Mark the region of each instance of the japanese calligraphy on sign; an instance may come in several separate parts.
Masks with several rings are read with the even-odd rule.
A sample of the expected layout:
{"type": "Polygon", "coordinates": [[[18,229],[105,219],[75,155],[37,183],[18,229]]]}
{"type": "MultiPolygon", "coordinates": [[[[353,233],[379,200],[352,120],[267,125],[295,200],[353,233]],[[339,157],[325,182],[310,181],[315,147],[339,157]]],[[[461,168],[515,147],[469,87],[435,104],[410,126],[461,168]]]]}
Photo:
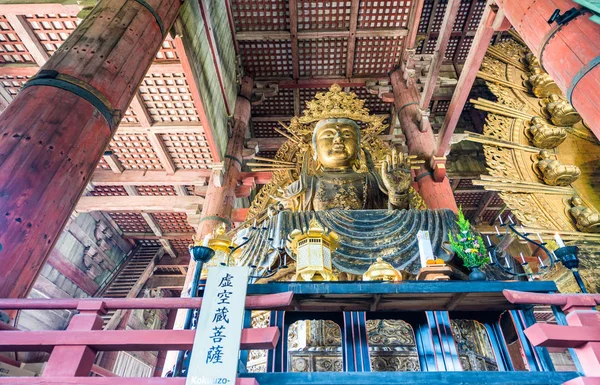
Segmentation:
{"type": "Polygon", "coordinates": [[[229,267],[220,266],[209,268],[208,278],[191,356],[186,385],[235,384],[237,373],[239,352],[243,322],[247,284],[249,273],[249,267],[229,267]]]}

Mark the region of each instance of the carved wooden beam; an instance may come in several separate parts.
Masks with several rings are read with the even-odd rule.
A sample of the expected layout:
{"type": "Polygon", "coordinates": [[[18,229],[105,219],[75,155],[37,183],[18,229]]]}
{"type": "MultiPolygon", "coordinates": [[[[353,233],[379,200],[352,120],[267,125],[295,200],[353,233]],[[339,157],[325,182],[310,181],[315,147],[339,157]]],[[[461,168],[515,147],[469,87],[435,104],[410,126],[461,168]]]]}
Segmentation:
{"type": "Polygon", "coordinates": [[[106,151],[103,155],[103,159],[108,165],[112,171],[114,173],[118,174],[123,173],[124,169],[121,163],[117,157],[116,157],[112,151],[106,151]]]}
{"type": "MultiPolygon", "coordinates": [[[[297,40],[309,40],[331,38],[350,38],[352,34],[351,30],[323,31],[297,31],[296,33],[284,31],[255,31],[239,32],[235,34],[238,41],[250,41],[273,40],[293,40],[295,35],[297,40]]],[[[367,29],[355,30],[354,37],[400,37],[408,35],[408,30],[404,28],[396,28],[394,29],[367,29]]],[[[290,25],[292,22],[292,17],[293,11],[292,2],[290,2],[290,25]]],[[[297,10],[296,12],[296,21],[297,19],[297,10]]]]}
{"type": "Polygon", "coordinates": [[[359,0],[352,0],[351,4],[350,21],[350,25],[348,37],[347,50],[346,75],[346,77],[352,77],[355,57],[356,37],[357,28],[358,20],[359,0]]]}
{"type": "MultiPolygon", "coordinates": [[[[297,0],[290,0],[289,3],[290,30],[287,39],[291,40],[292,68],[293,78],[297,80],[300,76],[299,69],[299,58],[298,35],[298,17],[297,0]]],[[[241,40],[239,34],[235,36],[239,40],[241,40]]],[[[263,40],[262,38],[257,40],[263,40]]]]}

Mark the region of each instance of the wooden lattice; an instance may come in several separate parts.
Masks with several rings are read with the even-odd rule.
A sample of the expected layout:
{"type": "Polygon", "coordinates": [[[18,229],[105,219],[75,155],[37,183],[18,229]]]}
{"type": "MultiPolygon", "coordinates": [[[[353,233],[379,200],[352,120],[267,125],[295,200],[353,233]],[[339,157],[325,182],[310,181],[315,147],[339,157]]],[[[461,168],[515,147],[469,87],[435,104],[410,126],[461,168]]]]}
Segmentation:
{"type": "Polygon", "coordinates": [[[453,32],[462,32],[465,27],[468,17],[469,12],[471,5],[471,0],[463,0],[460,5],[453,27],[453,32]]]}
{"type": "Polygon", "coordinates": [[[25,82],[31,77],[27,76],[18,76],[2,75],[0,78],[0,83],[13,97],[17,95],[20,90],[25,82]]]}
{"type": "Polygon", "coordinates": [[[145,134],[122,134],[116,133],[109,145],[110,149],[118,159],[125,169],[139,169],[162,170],[163,167],[145,134]]]}
{"type": "Polygon", "coordinates": [[[89,193],[93,196],[126,196],[128,195],[123,186],[95,186],[94,189],[89,193]]]}
{"type": "Polygon", "coordinates": [[[300,76],[341,76],[345,75],[346,67],[346,50],[347,38],[330,38],[326,39],[304,40],[298,41],[299,53],[300,76]]]}
{"type": "Polygon", "coordinates": [[[476,207],[485,193],[485,191],[480,192],[461,192],[460,190],[456,190],[454,195],[456,200],[457,205],[464,207],[476,207]]]}
{"type": "Polygon", "coordinates": [[[407,28],[413,1],[407,0],[379,1],[380,0],[364,0],[360,2],[358,18],[358,28],[407,28]]]}
{"type": "Polygon", "coordinates": [[[30,25],[38,39],[42,44],[49,55],[52,55],[76,28],[80,22],[76,16],[64,15],[60,14],[56,15],[49,14],[51,15],[26,15],[26,20],[30,25]]]}
{"type": "Polygon", "coordinates": [[[176,196],[177,194],[176,190],[175,190],[174,186],[169,185],[163,186],[157,186],[147,185],[145,186],[136,186],[135,188],[139,195],[144,196],[176,196]]]}
{"type": "MultiPolygon", "coordinates": [[[[276,132],[273,128],[274,127],[281,129],[281,127],[278,122],[253,122],[252,124],[255,138],[273,138],[282,137],[282,135],[276,132]]],[[[282,122],[287,124],[290,122],[282,122]]]]}
{"type": "Polygon", "coordinates": [[[195,232],[194,228],[190,226],[187,220],[187,215],[184,213],[154,213],[153,216],[156,221],[164,233],[193,233],[195,232]]]}
{"type": "Polygon", "coordinates": [[[160,48],[155,57],[155,60],[163,62],[166,61],[175,61],[180,60],[176,50],[173,38],[167,37],[162,43],[160,48]]]}
{"type": "Polygon", "coordinates": [[[260,152],[256,155],[260,157],[261,157],[274,159],[277,152],[278,151],[258,151],[260,152]]]}
{"type": "Polygon", "coordinates": [[[431,33],[437,33],[440,31],[443,20],[447,6],[448,0],[441,0],[437,2],[437,6],[434,10],[430,23],[429,29],[431,33]]]}
{"type": "Polygon", "coordinates": [[[190,235],[190,238],[184,239],[173,239],[168,242],[170,242],[172,247],[176,253],[179,257],[185,257],[189,256],[189,245],[193,243],[193,240],[190,235]]]}
{"type": "Polygon", "coordinates": [[[130,108],[128,108],[122,118],[121,123],[135,124],[139,124],[139,121],[134,111],[130,108]]]}
{"type": "Polygon", "coordinates": [[[458,62],[464,62],[466,59],[468,55],[470,48],[472,44],[473,38],[472,36],[463,36],[460,45],[459,49],[456,52],[455,56],[455,60],[458,62]]]}
{"type": "Polygon", "coordinates": [[[140,239],[135,241],[140,245],[150,247],[160,247],[161,245],[160,241],[152,239],[140,239]]]}
{"type": "Polygon", "coordinates": [[[315,95],[320,92],[327,92],[329,88],[309,88],[299,89],[300,109],[301,113],[306,107],[306,102],[310,101],[315,98],[315,95]]]}
{"type": "Polygon", "coordinates": [[[461,39],[461,36],[453,36],[449,39],[447,48],[445,53],[445,57],[448,61],[453,59],[458,47],[458,45],[461,39]]]}
{"type": "Polygon", "coordinates": [[[390,104],[383,102],[381,98],[374,94],[369,93],[365,87],[357,87],[355,88],[351,88],[351,91],[355,93],[359,98],[365,100],[364,106],[369,109],[370,112],[378,114],[390,112],[390,104]]]}
{"type": "Polygon", "coordinates": [[[277,77],[287,77],[292,75],[292,62],[291,45],[290,41],[280,40],[266,40],[264,41],[239,41],[239,48],[245,72],[250,76],[254,78],[277,77]]]}
{"type": "Polygon", "coordinates": [[[473,6],[472,14],[468,24],[467,29],[473,31],[477,30],[479,24],[485,8],[487,1],[485,0],[475,0],[473,6]]]}
{"type": "Polygon", "coordinates": [[[200,119],[192,98],[187,81],[183,73],[171,73],[169,74],[147,74],[142,82],[139,90],[145,105],[149,112],[153,121],[158,122],[170,123],[193,122],[199,122],[200,119]]]}
{"type": "Polygon", "coordinates": [[[236,31],[277,31],[289,29],[290,24],[288,6],[288,1],[282,0],[231,0],[231,5],[236,31]]]}
{"type": "Polygon", "coordinates": [[[252,105],[252,112],[253,116],[290,116],[294,114],[294,98],[292,89],[279,89],[277,95],[266,98],[264,101],[257,105],[252,105]]]}
{"type": "Polygon", "coordinates": [[[297,2],[298,16],[298,30],[346,30],[349,28],[351,8],[351,2],[344,0],[333,1],[321,0],[300,0],[297,2]]]}
{"type": "Polygon", "coordinates": [[[33,63],[34,61],[32,57],[18,35],[14,32],[13,28],[4,16],[0,15],[0,63],[33,63]]]}
{"type": "Polygon", "coordinates": [[[434,4],[434,0],[425,0],[423,4],[423,6],[420,20],[418,28],[418,33],[426,33],[428,28],[429,22],[432,16],[433,12],[434,4]]]}
{"type": "Polygon", "coordinates": [[[138,213],[118,213],[114,212],[109,214],[110,216],[124,232],[151,233],[152,231],[148,225],[145,219],[138,213]]]}
{"type": "Polygon", "coordinates": [[[446,100],[440,100],[439,102],[438,100],[436,107],[432,112],[439,113],[443,113],[447,112],[449,107],[450,101],[446,100]]]}
{"type": "Polygon", "coordinates": [[[365,38],[356,38],[356,47],[354,63],[354,75],[384,75],[393,70],[399,63],[401,58],[403,39],[402,37],[369,37],[365,38]]]}
{"type": "Polygon", "coordinates": [[[213,161],[205,134],[201,132],[196,134],[173,133],[160,135],[171,157],[177,168],[182,169],[205,169],[209,167],[213,161]]]}

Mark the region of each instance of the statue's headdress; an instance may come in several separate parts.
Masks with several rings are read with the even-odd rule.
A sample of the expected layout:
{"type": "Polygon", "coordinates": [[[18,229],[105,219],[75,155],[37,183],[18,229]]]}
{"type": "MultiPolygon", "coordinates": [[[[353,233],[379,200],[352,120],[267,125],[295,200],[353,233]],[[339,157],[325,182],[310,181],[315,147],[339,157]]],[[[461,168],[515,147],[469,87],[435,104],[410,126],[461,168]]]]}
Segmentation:
{"type": "Polygon", "coordinates": [[[363,123],[361,129],[363,136],[377,135],[387,127],[383,122],[387,116],[373,115],[369,114],[369,110],[364,107],[364,100],[359,99],[354,92],[345,93],[339,85],[335,84],[330,87],[329,92],[317,93],[314,99],[306,103],[307,108],[303,111],[303,116],[292,118],[288,131],[298,134],[308,134],[313,132],[316,122],[327,119],[350,119],[359,123],[363,123]]]}

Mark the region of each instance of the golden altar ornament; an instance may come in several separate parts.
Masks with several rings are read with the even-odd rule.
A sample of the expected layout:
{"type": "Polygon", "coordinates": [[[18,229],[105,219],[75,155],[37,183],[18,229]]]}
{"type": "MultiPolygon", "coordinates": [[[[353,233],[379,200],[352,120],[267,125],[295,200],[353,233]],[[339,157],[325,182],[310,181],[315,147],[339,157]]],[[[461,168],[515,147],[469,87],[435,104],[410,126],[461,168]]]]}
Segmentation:
{"type": "Polygon", "coordinates": [[[296,273],[293,279],[295,281],[301,280],[308,281],[336,281],[337,279],[332,271],[332,254],[338,246],[338,235],[334,232],[328,231],[314,218],[309,222],[309,227],[306,232],[296,229],[289,234],[289,246],[296,258],[296,273]]]}
{"type": "Polygon", "coordinates": [[[530,121],[531,124],[529,128],[525,133],[535,147],[546,149],[552,149],[557,147],[564,142],[567,136],[566,129],[563,127],[551,126],[545,123],[544,119],[538,116],[534,116],[530,121]]]}
{"type": "Polygon", "coordinates": [[[376,260],[363,275],[363,281],[390,281],[397,282],[402,280],[402,274],[389,263],[384,261],[380,256],[376,260]]]}
{"type": "Polygon", "coordinates": [[[569,213],[573,218],[575,222],[576,226],[580,231],[588,233],[600,233],[600,213],[591,209],[588,207],[584,206],[583,200],[579,196],[575,196],[569,201],[573,207],[569,209],[569,213]]]}
{"type": "Polygon", "coordinates": [[[581,174],[580,170],[577,166],[571,165],[564,165],[558,160],[553,158],[551,152],[547,150],[541,150],[538,155],[539,160],[535,165],[540,174],[540,176],[547,185],[556,186],[567,186],[578,179],[581,174]]]}
{"type": "Polygon", "coordinates": [[[214,257],[208,262],[204,264],[202,274],[203,279],[207,277],[207,268],[213,266],[218,266],[222,264],[232,265],[236,265],[237,261],[235,257],[230,257],[231,248],[237,247],[236,246],[231,237],[227,233],[227,229],[225,224],[221,223],[214,229],[212,234],[206,236],[201,242],[194,238],[194,244],[200,246],[205,246],[210,248],[215,251],[214,257]]]}

